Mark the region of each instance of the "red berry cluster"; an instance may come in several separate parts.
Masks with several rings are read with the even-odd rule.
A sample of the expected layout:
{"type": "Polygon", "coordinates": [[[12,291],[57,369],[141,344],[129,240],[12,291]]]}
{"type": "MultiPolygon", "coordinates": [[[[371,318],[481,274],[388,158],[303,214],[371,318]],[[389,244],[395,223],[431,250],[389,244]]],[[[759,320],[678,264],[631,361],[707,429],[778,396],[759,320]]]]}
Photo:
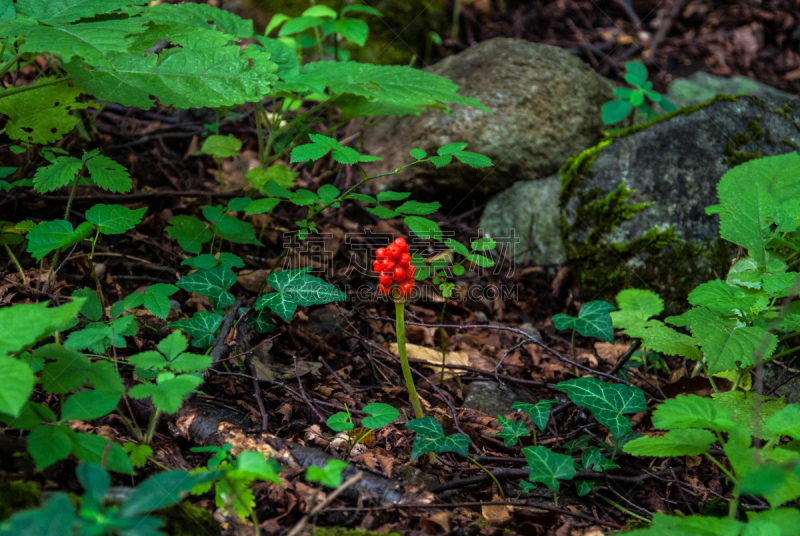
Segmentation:
{"type": "Polygon", "coordinates": [[[376,250],[376,261],[374,261],[374,269],[379,275],[379,290],[386,295],[390,294],[393,283],[397,283],[397,289],[400,296],[406,298],[410,296],[415,284],[415,268],[411,263],[411,257],[407,243],[403,238],[398,238],[386,248],[380,248],[376,250]]]}

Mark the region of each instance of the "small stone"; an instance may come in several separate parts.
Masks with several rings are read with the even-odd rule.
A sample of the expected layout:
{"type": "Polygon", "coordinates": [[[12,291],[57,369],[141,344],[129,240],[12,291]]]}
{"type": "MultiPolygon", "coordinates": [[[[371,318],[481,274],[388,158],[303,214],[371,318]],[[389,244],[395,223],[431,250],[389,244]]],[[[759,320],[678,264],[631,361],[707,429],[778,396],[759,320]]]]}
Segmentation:
{"type": "Polygon", "coordinates": [[[518,329],[526,333],[530,336],[538,341],[542,340],[541,334],[538,329],[534,327],[531,323],[527,322],[519,326],[518,329]]]}

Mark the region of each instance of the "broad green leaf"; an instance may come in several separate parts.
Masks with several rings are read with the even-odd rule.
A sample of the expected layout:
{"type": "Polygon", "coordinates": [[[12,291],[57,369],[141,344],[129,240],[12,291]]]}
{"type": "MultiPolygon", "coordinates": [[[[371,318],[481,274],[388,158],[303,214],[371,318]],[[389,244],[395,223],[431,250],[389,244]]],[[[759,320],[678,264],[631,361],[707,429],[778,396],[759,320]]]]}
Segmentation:
{"type": "Polygon", "coordinates": [[[633,76],[638,83],[643,84],[647,81],[648,73],[647,68],[640,62],[638,61],[626,62],[626,69],[627,73],[633,76]]]}
{"type": "Polygon", "coordinates": [[[32,430],[27,439],[27,445],[28,451],[31,455],[38,470],[43,470],[58,461],[66,458],[72,450],[72,445],[71,430],[67,427],[63,425],[40,425],[32,430]]]}
{"type": "Polygon", "coordinates": [[[245,451],[240,453],[235,463],[235,469],[227,474],[235,478],[242,478],[268,480],[276,484],[282,483],[277,473],[281,470],[279,465],[272,459],[268,461],[263,453],[252,451],[245,451]]]}
{"type": "Polygon", "coordinates": [[[376,197],[379,202],[384,202],[399,201],[407,199],[411,195],[410,192],[381,191],[376,194],[376,197]]]}
{"type": "Polygon", "coordinates": [[[336,20],[333,24],[333,32],[340,34],[347,39],[354,42],[361,47],[365,45],[368,35],[369,29],[367,23],[360,19],[348,18],[343,18],[336,20]]]}
{"type": "Polygon", "coordinates": [[[65,69],[88,92],[102,100],[109,100],[123,105],[149,109],[155,104],[152,97],[158,98],[163,105],[173,105],[180,108],[229,106],[258,101],[268,92],[275,77],[276,65],[268,59],[270,55],[262,50],[242,50],[236,45],[195,49],[174,48],[162,50],[159,54],[129,54],[109,52],[104,60],[91,65],[76,60],[64,64],[65,69]]]}
{"type": "Polygon", "coordinates": [[[78,123],[79,117],[70,113],[71,110],[80,110],[89,107],[88,103],[75,102],[77,98],[83,91],[70,80],[51,85],[52,79],[43,78],[31,84],[30,91],[4,96],[0,93],[0,114],[7,116],[8,120],[5,125],[6,134],[12,139],[38,144],[46,144],[58,141],[78,123]]]}
{"type": "Polygon", "coordinates": [[[372,403],[367,405],[362,410],[371,416],[362,419],[362,426],[373,430],[378,429],[389,424],[400,416],[397,409],[387,404],[381,403],[372,403]]]}
{"type": "Polygon", "coordinates": [[[796,440],[800,440],[800,405],[796,404],[791,404],[776,412],[766,419],[764,428],[773,434],[788,436],[796,440]]]}
{"type": "Polygon", "coordinates": [[[756,365],[756,358],[759,353],[762,360],[768,359],[776,349],[778,341],[777,336],[763,327],[745,325],[737,320],[722,317],[705,307],[694,307],[682,315],[666,318],[667,322],[680,327],[688,326],[694,338],[698,340],[708,364],[708,372],[712,374],[756,365]]]}
{"type": "Polygon", "coordinates": [[[495,240],[489,237],[482,237],[484,238],[479,238],[471,242],[470,247],[473,251],[481,252],[494,250],[496,246],[495,240]]]}
{"type": "Polygon", "coordinates": [[[442,205],[438,202],[426,203],[410,200],[397,207],[396,211],[402,214],[421,215],[427,215],[437,211],[442,205]]]}
{"type": "Polygon", "coordinates": [[[146,19],[175,28],[179,24],[184,26],[211,31],[216,28],[220,31],[212,33],[222,33],[241,38],[253,38],[253,21],[243,19],[234,13],[205,4],[186,3],[180,4],[163,4],[150,5],[145,8],[135,8],[127,12],[135,11],[140,12],[146,19]]]}
{"type": "Polygon", "coordinates": [[[32,370],[27,364],[19,360],[8,357],[0,356],[0,413],[8,414],[14,417],[18,416],[33,391],[34,377],[32,370]]]}
{"type": "Polygon", "coordinates": [[[718,431],[726,431],[737,425],[732,420],[732,412],[711,399],[698,396],[694,394],[679,395],[660,404],[653,413],[652,421],[654,427],[665,430],[695,428],[706,428],[718,431]]]}
{"type": "Polygon", "coordinates": [[[467,147],[467,143],[460,142],[456,142],[445,145],[437,149],[437,154],[441,156],[448,155],[454,155],[463,151],[467,147]]]}
{"type": "Polygon", "coordinates": [[[312,482],[320,482],[325,486],[332,488],[338,488],[342,483],[342,471],[348,467],[347,463],[341,460],[335,459],[330,459],[326,463],[324,468],[312,466],[307,469],[306,480],[312,482]]]}
{"type": "Polygon", "coordinates": [[[544,399],[534,404],[519,402],[514,402],[511,408],[525,412],[540,431],[544,431],[550,418],[551,406],[557,401],[544,399]]]}
{"type": "Polygon", "coordinates": [[[333,414],[328,418],[326,423],[328,427],[337,432],[348,431],[354,429],[354,424],[347,412],[338,412],[333,414]]]}
{"type": "Polygon", "coordinates": [[[566,454],[572,455],[579,450],[584,447],[588,446],[589,441],[593,439],[593,436],[589,435],[584,435],[576,439],[565,443],[563,447],[566,454]]]}
{"type": "Polygon", "coordinates": [[[279,204],[280,200],[276,198],[266,198],[255,200],[249,203],[245,210],[245,214],[249,215],[267,213],[271,211],[279,204]]]}
{"type": "Polygon", "coordinates": [[[753,393],[746,393],[742,391],[729,391],[714,394],[714,402],[723,408],[727,408],[731,413],[731,420],[752,435],[767,440],[771,439],[771,435],[765,428],[766,420],[787,406],[783,399],[776,399],[753,393]]]}
{"type": "Polygon", "coordinates": [[[102,317],[103,311],[103,307],[97,294],[91,288],[83,288],[74,291],[72,295],[73,299],[78,298],[83,298],[84,300],[83,304],[80,310],[80,314],[92,321],[99,321],[102,317]]]}
{"type": "Polygon", "coordinates": [[[618,293],[616,298],[618,310],[610,312],[611,319],[614,327],[619,328],[624,328],[633,326],[645,322],[652,317],[661,314],[664,309],[664,302],[657,294],[649,290],[635,289],[625,289],[618,293]]]}
{"type": "Polygon", "coordinates": [[[562,313],[555,315],[552,319],[554,326],[559,330],[572,328],[582,335],[588,337],[593,337],[610,342],[614,342],[612,321],[609,312],[615,309],[614,306],[603,301],[591,301],[583,305],[579,313],[578,318],[562,313]]]}
{"type": "Polygon", "coordinates": [[[213,301],[217,308],[223,308],[232,305],[235,301],[235,297],[226,290],[236,283],[236,275],[231,269],[224,265],[220,265],[212,269],[194,272],[178,280],[176,284],[179,288],[205,296],[208,296],[213,301]]]}
{"type": "Polygon", "coordinates": [[[199,254],[202,249],[202,245],[211,241],[213,235],[207,227],[205,223],[193,217],[185,215],[173,216],[169,221],[169,225],[166,229],[167,234],[172,238],[178,240],[179,245],[185,250],[190,253],[199,254]]]}
{"type": "Polygon", "coordinates": [[[559,480],[571,480],[576,474],[573,459],[569,456],[555,453],[543,446],[522,448],[522,452],[527,462],[530,473],[529,479],[533,482],[540,482],[544,484],[552,491],[557,491],[560,486],[559,480]]]}
{"type": "Polygon", "coordinates": [[[76,230],[72,226],[67,220],[53,220],[51,221],[43,221],[28,233],[27,238],[28,239],[27,250],[37,261],[41,260],[47,254],[57,249],[68,247],[88,237],[94,229],[94,225],[88,222],[81,223],[76,230]]]}
{"type": "Polygon", "coordinates": [[[99,388],[92,390],[81,391],[70,396],[66,400],[64,404],[61,416],[61,420],[66,421],[88,421],[102,417],[114,411],[122,396],[122,392],[114,390],[106,390],[99,388]]]}
{"type": "Polygon", "coordinates": [[[90,18],[102,14],[109,13],[122,7],[137,3],[135,0],[26,0],[22,2],[18,2],[17,7],[18,12],[31,18],[50,25],[67,23],[84,18],[90,18]]]}
{"type": "Polygon", "coordinates": [[[668,457],[694,455],[698,455],[707,451],[717,438],[711,431],[692,428],[670,430],[664,436],[652,437],[641,437],[628,442],[623,447],[624,452],[638,456],[668,457]]]}
{"type": "Polygon", "coordinates": [[[453,155],[457,160],[474,168],[484,168],[492,165],[492,162],[490,158],[484,155],[472,152],[464,151],[453,155]]]}
{"type": "Polygon", "coordinates": [[[592,481],[581,479],[576,479],[573,481],[576,487],[576,494],[580,497],[584,496],[590,493],[594,486],[594,484],[592,481]]]}
{"type": "Polygon", "coordinates": [[[471,441],[468,436],[459,433],[448,436],[444,436],[444,431],[440,423],[433,417],[428,416],[420,419],[414,419],[406,423],[406,427],[417,433],[413,446],[411,456],[412,463],[423,454],[430,452],[439,453],[454,452],[463,456],[467,455],[471,441]]]}
{"type": "Polygon", "coordinates": [[[108,470],[128,474],[133,474],[133,470],[128,457],[122,448],[117,444],[104,437],[97,435],[81,433],[73,433],[72,438],[73,443],[72,448],[73,453],[79,459],[97,465],[101,465],[104,461],[108,470]]]}
{"type": "Polygon", "coordinates": [[[260,310],[266,307],[278,314],[284,321],[289,322],[295,313],[298,303],[283,293],[280,292],[276,293],[270,293],[262,295],[254,305],[255,310],[260,310]]]}
{"type": "Polygon", "coordinates": [[[268,276],[267,281],[273,288],[279,292],[281,292],[289,288],[297,282],[305,277],[311,269],[311,267],[299,269],[274,271],[268,276]]]}
{"type": "Polygon", "coordinates": [[[275,184],[284,189],[294,187],[296,179],[300,172],[292,172],[285,164],[277,163],[272,165],[265,170],[259,167],[250,170],[245,176],[260,193],[268,195],[267,184],[272,180],[275,184]]]}
{"type": "Polygon", "coordinates": [[[431,220],[418,216],[407,216],[403,220],[412,232],[421,238],[426,239],[434,239],[440,241],[442,240],[442,232],[437,223],[431,220]]]}
{"type": "Polygon", "coordinates": [[[380,205],[373,207],[367,207],[367,211],[371,213],[381,219],[389,219],[394,218],[400,215],[399,212],[389,209],[380,205]]]}
{"type": "Polygon", "coordinates": [[[51,191],[73,184],[78,174],[81,170],[83,166],[83,162],[77,158],[62,156],[55,159],[50,166],[42,167],[38,169],[34,177],[33,182],[35,190],[41,193],[45,193],[51,191]]]}
{"type": "Polygon", "coordinates": [[[220,315],[207,311],[199,311],[190,318],[178,320],[166,325],[165,328],[180,329],[192,337],[191,343],[193,347],[204,349],[210,347],[213,343],[215,334],[219,328],[223,319],[220,315]]]}
{"type": "Polygon", "coordinates": [[[493,260],[485,256],[473,254],[467,255],[467,260],[481,267],[491,267],[495,265],[493,260]]]}
{"type": "Polygon", "coordinates": [[[667,326],[662,322],[655,320],[649,320],[646,324],[640,324],[637,318],[633,324],[624,329],[625,334],[641,340],[644,347],[666,355],[678,355],[693,360],[700,360],[702,356],[696,340],[690,336],[678,332],[674,329],[667,326]]]}
{"type": "Polygon", "coordinates": [[[134,468],[141,468],[145,466],[149,457],[153,454],[152,448],[147,445],[139,445],[135,443],[124,443],[122,447],[125,452],[128,453],[131,464],[134,468]]]}
{"type": "Polygon", "coordinates": [[[289,298],[303,306],[321,305],[337,301],[345,300],[348,296],[333,285],[313,276],[305,275],[303,278],[284,288],[283,293],[289,298]]]}
{"type": "Polygon", "coordinates": [[[347,12],[354,11],[361,12],[380,17],[383,17],[382,13],[376,9],[370,6],[357,4],[358,5],[353,5],[345,6],[342,10],[342,14],[349,13],[347,12]]]}
{"type": "Polygon", "coordinates": [[[445,245],[450,249],[451,249],[457,253],[465,256],[469,254],[469,249],[458,241],[451,238],[448,238],[444,240],[445,245]]]}
{"type": "Polygon", "coordinates": [[[411,156],[417,160],[420,160],[426,158],[427,156],[426,152],[424,150],[417,148],[415,148],[410,151],[410,156],[411,156]]]}
{"type": "Polygon", "coordinates": [[[603,123],[607,125],[613,124],[623,120],[628,117],[632,109],[631,104],[629,100],[616,99],[604,104],[601,109],[603,123]]]}
{"type": "Polygon", "coordinates": [[[91,377],[92,365],[86,356],[79,352],[58,344],[48,344],[37,349],[34,354],[44,360],[48,361],[44,366],[41,377],[42,388],[49,393],[60,394],[65,394],[80,387],[91,377]]]}
{"type": "Polygon", "coordinates": [[[15,354],[61,329],[76,316],[84,303],[84,298],[78,298],[69,303],[53,308],[48,308],[48,302],[33,304],[21,304],[0,308],[0,355],[15,354]]]}
{"type": "Polygon", "coordinates": [[[147,209],[146,207],[134,210],[118,205],[97,204],[86,212],[86,219],[98,226],[98,230],[103,234],[111,235],[114,234],[121,234],[133,228],[141,222],[141,220],[147,209]]]}
{"type": "Polygon", "coordinates": [[[489,112],[477,99],[458,96],[458,86],[446,78],[424,71],[404,66],[389,66],[351,62],[342,63],[338,62],[321,61],[308,63],[302,67],[300,80],[307,77],[323,80],[333,94],[347,93],[363,97],[377,103],[386,102],[398,106],[403,106],[407,109],[406,114],[418,114],[425,107],[433,105],[462,104],[489,112]]]}
{"type": "Polygon", "coordinates": [[[337,198],[341,193],[339,189],[334,186],[330,184],[325,184],[318,189],[317,193],[322,200],[326,202],[329,202],[337,198]]]}
{"type": "Polygon", "coordinates": [[[598,421],[609,429],[614,436],[621,437],[631,431],[631,421],[622,415],[647,410],[643,391],[626,385],[605,383],[591,377],[583,377],[556,384],[556,388],[567,393],[571,401],[580,406],[586,407],[598,421]]]}
{"type": "Polygon", "coordinates": [[[702,306],[726,316],[738,310],[746,311],[757,306],[759,310],[766,307],[768,303],[768,298],[764,293],[748,294],[741,288],[730,284],[722,280],[713,280],[697,286],[688,296],[689,303],[696,306],[702,306]]]}
{"type": "Polygon", "coordinates": [[[185,397],[197,387],[203,381],[202,377],[189,374],[177,375],[167,372],[163,372],[158,375],[156,383],[140,384],[131,388],[128,394],[134,398],[144,398],[151,397],[154,405],[166,413],[171,414],[177,412],[180,408],[185,397]]]}
{"type": "Polygon", "coordinates": [[[108,191],[115,192],[126,193],[131,190],[132,184],[131,179],[126,168],[113,160],[102,155],[97,155],[85,161],[86,167],[92,181],[98,186],[108,191]]]}
{"type": "Polygon", "coordinates": [[[771,462],[762,463],[754,467],[742,476],[736,486],[736,492],[753,496],[768,497],[779,494],[784,496],[782,502],[792,499],[784,495],[788,494],[800,496],[800,490],[797,486],[798,480],[794,470],[797,464],[796,458],[793,462],[783,464],[771,462]],[[791,488],[795,489],[794,494],[791,488]]]}
{"type": "Polygon", "coordinates": [[[143,304],[148,310],[156,316],[162,319],[166,319],[171,309],[171,302],[169,297],[179,290],[177,286],[169,284],[157,283],[148,287],[144,295],[143,304]]]}
{"type": "Polygon", "coordinates": [[[157,474],[147,479],[139,485],[125,502],[120,511],[120,516],[129,517],[144,514],[173,505],[183,499],[197,482],[198,478],[185,471],[165,471],[157,474]]]}
{"type": "Polygon", "coordinates": [[[495,434],[503,439],[506,446],[511,447],[515,446],[518,442],[520,438],[529,435],[530,431],[526,427],[524,421],[514,422],[501,415],[498,415],[498,422],[502,429],[499,433],[495,434]]]}
{"type": "Polygon", "coordinates": [[[223,136],[219,135],[210,135],[203,143],[201,147],[201,151],[206,154],[219,158],[234,157],[238,155],[241,150],[242,144],[241,140],[232,135],[223,136]]]}
{"type": "Polygon", "coordinates": [[[24,44],[18,49],[22,52],[41,53],[48,53],[60,56],[63,61],[68,61],[74,56],[78,56],[91,63],[102,61],[106,53],[111,51],[124,52],[128,50],[129,44],[127,36],[146,31],[146,21],[141,18],[111,20],[87,22],[60,26],[47,26],[39,25],[24,33],[24,44]]]}

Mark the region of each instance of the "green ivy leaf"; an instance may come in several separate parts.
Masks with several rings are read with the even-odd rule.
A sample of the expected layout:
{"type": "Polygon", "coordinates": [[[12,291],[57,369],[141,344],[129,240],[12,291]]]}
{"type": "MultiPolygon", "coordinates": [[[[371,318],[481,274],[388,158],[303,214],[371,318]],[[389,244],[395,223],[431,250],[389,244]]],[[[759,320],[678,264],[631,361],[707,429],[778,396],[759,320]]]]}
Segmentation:
{"type": "Polygon", "coordinates": [[[197,311],[191,318],[178,320],[168,324],[164,327],[175,329],[180,329],[192,337],[191,345],[197,348],[209,348],[213,343],[215,334],[222,323],[223,317],[217,314],[207,311],[197,311]]]}
{"type": "Polygon", "coordinates": [[[699,429],[687,428],[668,431],[665,435],[656,437],[641,437],[628,442],[623,447],[624,452],[638,456],[669,457],[677,456],[698,455],[707,451],[717,438],[711,431],[699,429]]]}
{"type": "Polygon", "coordinates": [[[552,491],[557,491],[560,487],[559,479],[564,480],[571,480],[576,474],[573,461],[570,456],[555,453],[543,446],[522,448],[522,452],[527,462],[530,473],[529,479],[534,482],[540,482],[544,484],[552,491]]]}
{"type": "Polygon", "coordinates": [[[261,334],[266,333],[270,331],[274,330],[278,327],[271,321],[269,309],[263,309],[257,312],[253,319],[253,326],[256,331],[261,334]]]}
{"type": "Polygon", "coordinates": [[[366,405],[362,410],[371,416],[362,419],[362,426],[374,430],[378,429],[389,424],[397,418],[399,417],[399,411],[390,405],[382,403],[373,403],[366,405]]]}
{"type": "Polygon", "coordinates": [[[530,431],[525,426],[524,421],[514,422],[501,415],[498,415],[498,422],[502,429],[499,433],[495,434],[503,439],[506,446],[511,447],[515,446],[518,442],[520,438],[529,435],[530,431]]]}
{"type": "Polygon", "coordinates": [[[534,424],[538,427],[540,431],[544,431],[549,420],[551,411],[551,406],[558,401],[552,400],[548,400],[544,399],[534,404],[519,402],[513,402],[512,409],[520,410],[527,414],[531,419],[534,424]]]}
{"type": "Polygon", "coordinates": [[[620,467],[616,463],[605,457],[597,447],[593,446],[586,449],[582,452],[581,459],[582,464],[585,470],[592,470],[596,472],[601,472],[620,467]]]}
{"type": "Polygon", "coordinates": [[[414,442],[411,455],[411,461],[413,462],[423,454],[430,452],[439,453],[454,452],[463,456],[467,455],[471,441],[468,436],[459,433],[448,436],[444,436],[444,431],[440,423],[433,417],[428,416],[423,418],[410,420],[406,423],[406,427],[418,434],[414,442]]]}
{"type": "Polygon", "coordinates": [[[208,296],[213,301],[217,308],[223,308],[232,305],[235,301],[234,296],[226,290],[236,283],[236,275],[231,269],[224,265],[220,265],[212,269],[194,272],[178,280],[176,284],[179,288],[205,296],[208,296]]]}
{"type": "Polygon", "coordinates": [[[179,245],[189,253],[200,254],[203,244],[210,242],[213,236],[211,232],[203,222],[194,217],[183,215],[173,216],[169,221],[169,225],[166,229],[167,234],[172,238],[178,240],[179,245]]]}
{"type": "Polygon", "coordinates": [[[581,497],[586,495],[591,492],[595,484],[591,481],[582,479],[576,479],[573,481],[576,487],[576,491],[577,495],[581,497]]]}
{"type": "Polygon", "coordinates": [[[591,377],[584,377],[555,384],[557,389],[565,391],[572,402],[580,406],[586,407],[598,421],[609,429],[614,436],[621,437],[628,433],[631,429],[631,421],[622,415],[647,410],[643,391],[626,385],[605,383],[591,377]]]}
{"type": "Polygon", "coordinates": [[[342,483],[342,471],[348,467],[347,463],[341,460],[335,459],[329,459],[323,468],[312,466],[307,469],[306,480],[310,482],[320,482],[325,486],[332,488],[338,488],[342,483]]]}
{"type": "Polygon", "coordinates": [[[582,305],[578,318],[562,313],[555,315],[552,319],[554,326],[559,330],[572,328],[585,337],[594,337],[609,342],[613,342],[613,327],[611,317],[608,313],[616,308],[614,306],[603,301],[592,301],[582,305]]]}
{"type": "Polygon", "coordinates": [[[590,440],[594,437],[590,435],[584,435],[576,439],[571,441],[564,444],[563,448],[567,455],[572,455],[576,452],[582,448],[587,446],[590,440]]]}
{"type": "Polygon", "coordinates": [[[327,419],[326,423],[328,427],[337,432],[348,431],[354,429],[354,425],[349,414],[345,412],[338,412],[333,414],[327,419]]]}
{"type": "Polygon", "coordinates": [[[140,223],[147,209],[146,207],[134,210],[118,205],[97,204],[86,212],[86,216],[87,220],[97,225],[99,232],[106,235],[121,234],[133,228],[140,223]]]}

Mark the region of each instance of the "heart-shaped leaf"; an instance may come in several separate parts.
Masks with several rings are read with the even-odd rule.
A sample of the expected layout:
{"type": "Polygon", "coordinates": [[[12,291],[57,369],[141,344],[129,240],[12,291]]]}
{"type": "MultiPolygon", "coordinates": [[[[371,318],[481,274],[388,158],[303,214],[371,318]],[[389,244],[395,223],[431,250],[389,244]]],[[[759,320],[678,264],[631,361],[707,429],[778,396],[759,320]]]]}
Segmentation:
{"type": "Polygon", "coordinates": [[[516,409],[528,414],[534,424],[538,427],[540,431],[544,431],[548,422],[550,417],[551,407],[557,401],[544,399],[534,404],[519,402],[514,402],[511,409],[516,409]]]}
{"type": "Polygon", "coordinates": [[[236,281],[236,274],[229,268],[223,264],[209,270],[205,270],[194,272],[180,279],[175,285],[189,292],[193,292],[211,298],[215,304],[217,308],[222,308],[232,305],[235,300],[233,295],[227,291],[236,281]]]}
{"type": "Polygon", "coordinates": [[[514,422],[499,414],[498,419],[498,423],[502,428],[500,432],[496,434],[494,434],[504,439],[505,445],[511,447],[516,445],[521,437],[529,435],[530,431],[525,426],[525,421],[514,422]]]}
{"type": "Polygon", "coordinates": [[[609,312],[616,309],[613,305],[603,301],[591,301],[583,305],[579,313],[578,318],[562,313],[555,315],[552,319],[553,323],[558,330],[572,328],[585,337],[595,337],[613,343],[613,327],[611,317],[609,312]]]}
{"type": "Polygon", "coordinates": [[[526,459],[530,473],[530,480],[534,482],[539,482],[543,483],[552,491],[557,491],[560,486],[559,479],[564,480],[570,480],[574,477],[576,473],[573,460],[570,456],[555,453],[543,446],[522,448],[522,452],[526,459]]]}
{"type": "Polygon", "coordinates": [[[434,418],[429,416],[419,419],[415,419],[406,423],[406,427],[417,433],[412,450],[411,457],[412,463],[423,454],[430,452],[441,453],[450,452],[454,452],[463,456],[467,455],[471,441],[468,436],[459,433],[448,436],[445,436],[444,431],[440,423],[434,418]]]}
{"type": "Polygon", "coordinates": [[[362,426],[374,430],[380,428],[389,424],[399,416],[399,411],[390,405],[382,403],[372,403],[367,405],[363,409],[363,411],[371,416],[362,419],[362,426]]]}
{"type": "Polygon", "coordinates": [[[571,401],[580,406],[587,408],[598,421],[609,429],[614,436],[621,437],[628,433],[631,429],[631,421],[622,415],[647,410],[647,407],[643,391],[625,385],[604,383],[592,377],[584,377],[556,384],[556,388],[567,393],[571,401]]]}

